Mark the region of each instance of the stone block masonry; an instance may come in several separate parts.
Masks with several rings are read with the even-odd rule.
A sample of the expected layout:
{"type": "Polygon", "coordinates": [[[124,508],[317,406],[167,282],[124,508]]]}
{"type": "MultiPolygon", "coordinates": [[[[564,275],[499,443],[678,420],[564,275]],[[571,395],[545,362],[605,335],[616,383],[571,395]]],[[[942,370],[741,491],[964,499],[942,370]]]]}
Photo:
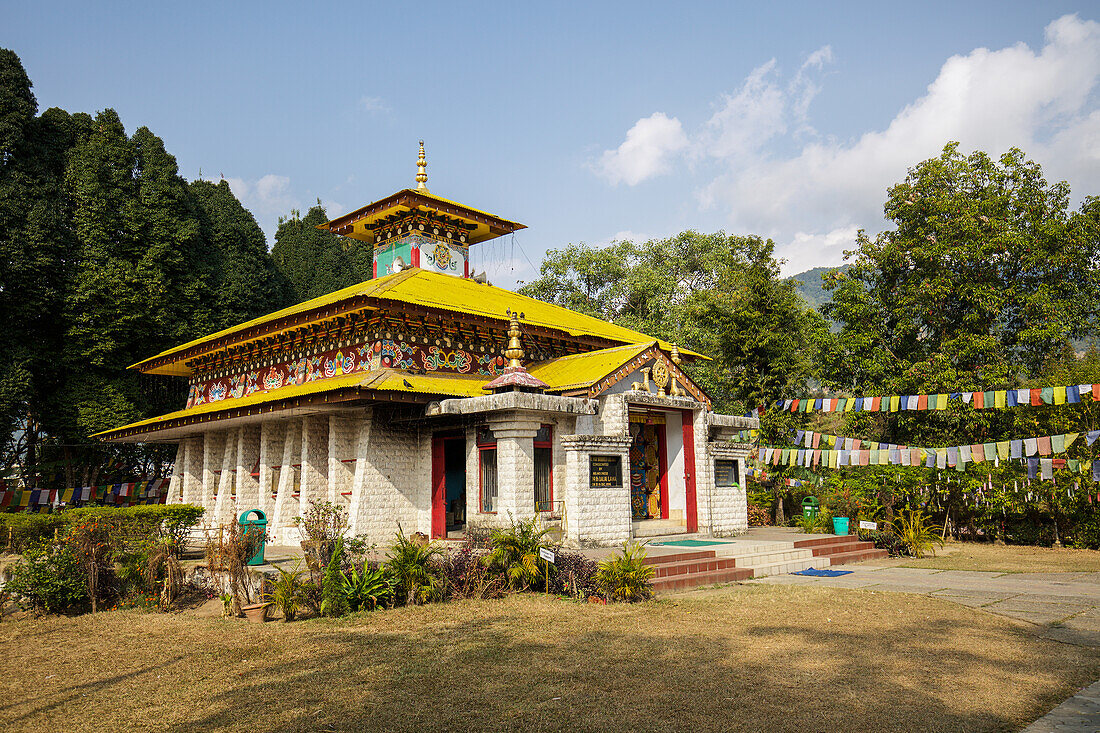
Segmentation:
{"type": "Polygon", "coordinates": [[[604,545],[618,545],[630,540],[632,531],[629,480],[629,449],[631,442],[630,437],[614,436],[569,435],[562,438],[566,459],[565,514],[565,539],[571,546],[604,545]],[[621,486],[613,488],[591,486],[589,469],[591,455],[612,455],[620,457],[622,471],[621,486]]]}

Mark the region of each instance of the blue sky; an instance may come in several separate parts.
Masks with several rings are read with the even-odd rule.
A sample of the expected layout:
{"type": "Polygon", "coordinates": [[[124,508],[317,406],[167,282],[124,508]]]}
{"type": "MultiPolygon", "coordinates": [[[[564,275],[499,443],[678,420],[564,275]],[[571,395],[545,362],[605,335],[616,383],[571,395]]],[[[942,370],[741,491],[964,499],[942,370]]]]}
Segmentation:
{"type": "Polygon", "coordinates": [[[426,139],[431,191],[530,226],[510,240],[475,247],[474,263],[500,285],[531,279],[545,250],[573,243],[667,236],[688,228],[774,237],[788,273],[839,262],[859,227],[880,231],[885,188],[952,139],[996,154],[1015,144],[1043,164],[1049,178],[1069,180],[1076,197],[1100,192],[1100,13],[1094,3],[1031,2],[917,3],[319,3],[9,3],[0,6],[0,43],[21,55],[41,106],[92,112],[113,106],[130,132],[144,124],[164,139],[186,179],[226,177],[272,240],[278,217],[322,199],[332,216],[414,184],[417,139],[426,139]]]}

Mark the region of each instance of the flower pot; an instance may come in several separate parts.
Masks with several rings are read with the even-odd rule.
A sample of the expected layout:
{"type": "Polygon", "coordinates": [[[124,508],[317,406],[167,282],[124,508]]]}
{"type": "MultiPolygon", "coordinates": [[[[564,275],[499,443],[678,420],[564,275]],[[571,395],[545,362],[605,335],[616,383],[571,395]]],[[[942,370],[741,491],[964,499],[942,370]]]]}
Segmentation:
{"type": "Polygon", "coordinates": [[[832,520],[834,532],[835,535],[848,535],[849,531],[849,519],[846,517],[833,517],[832,520]]]}
{"type": "Polygon", "coordinates": [[[242,611],[250,622],[257,623],[264,623],[267,619],[270,604],[265,603],[242,606],[242,611]]]}

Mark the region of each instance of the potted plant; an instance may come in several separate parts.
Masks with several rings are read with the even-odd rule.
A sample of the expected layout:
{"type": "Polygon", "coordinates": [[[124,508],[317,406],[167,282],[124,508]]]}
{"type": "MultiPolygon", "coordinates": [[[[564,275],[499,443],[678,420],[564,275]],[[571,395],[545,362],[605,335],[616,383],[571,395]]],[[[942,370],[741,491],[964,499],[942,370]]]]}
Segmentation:
{"type": "Polygon", "coordinates": [[[266,622],[268,614],[268,610],[271,604],[267,602],[252,604],[242,606],[241,609],[248,621],[255,623],[262,623],[266,622]]]}

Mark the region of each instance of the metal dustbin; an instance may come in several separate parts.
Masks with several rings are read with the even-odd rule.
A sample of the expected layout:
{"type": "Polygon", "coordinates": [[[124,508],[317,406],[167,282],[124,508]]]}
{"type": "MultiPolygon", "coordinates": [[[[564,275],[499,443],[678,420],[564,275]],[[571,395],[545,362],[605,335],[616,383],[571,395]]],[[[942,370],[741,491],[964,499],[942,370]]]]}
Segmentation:
{"type": "Polygon", "coordinates": [[[817,497],[813,496],[808,496],[803,499],[802,505],[803,511],[803,516],[810,519],[816,518],[819,513],[819,501],[817,497]]]}
{"type": "Polygon", "coordinates": [[[238,522],[245,534],[257,532],[265,534],[264,541],[260,543],[256,552],[246,563],[250,566],[261,565],[265,563],[266,527],[268,523],[266,515],[261,509],[252,509],[244,512],[240,515],[238,522]],[[257,515],[257,518],[248,518],[253,514],[257,515]]]}

